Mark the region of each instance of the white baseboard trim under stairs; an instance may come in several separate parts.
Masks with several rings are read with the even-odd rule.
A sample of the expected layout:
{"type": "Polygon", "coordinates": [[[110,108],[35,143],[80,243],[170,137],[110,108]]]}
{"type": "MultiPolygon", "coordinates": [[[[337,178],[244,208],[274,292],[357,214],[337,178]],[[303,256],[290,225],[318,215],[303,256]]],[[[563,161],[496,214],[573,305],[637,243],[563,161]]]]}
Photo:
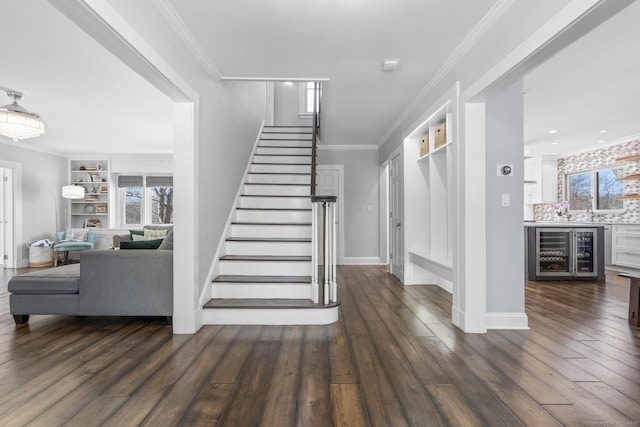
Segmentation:
{"type": "Polygon", "coordinates": [[[219,273],[211,282],[211,299],[203,305],[203,324],[272,325],[318,325],[334,323],[338,320],[338,304],[318,305],[311,302],[311,221],[310,181],[311,173],[311,127],[264,127],[255,148],[229,228],[225,234],[226,239],[215,269],[219,273]]]}

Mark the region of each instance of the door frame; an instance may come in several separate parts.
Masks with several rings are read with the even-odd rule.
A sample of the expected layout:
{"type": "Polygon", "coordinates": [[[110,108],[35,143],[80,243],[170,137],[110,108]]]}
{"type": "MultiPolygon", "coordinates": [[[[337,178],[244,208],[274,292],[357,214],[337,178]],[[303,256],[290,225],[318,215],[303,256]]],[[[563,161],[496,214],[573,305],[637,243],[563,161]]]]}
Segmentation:
{"type": "MultiPolygon", "coordinates": [[[[22,164],[8,161],[0,160],[0,168],[10,171],[11,177],[7,182],[9,184],[5,186],[4,175],[2,173],[2,182],[0,182],[4,189],[3,193],[6,225],[5,226],[5,255],[8,256],[5,263],[3,259],[2,268],[17,268],[23,265],[18,265],[21,252],[18,249],[18,242],[22,242],[22,164]]],[[[19,264],[24,264],[21,259],[19,264]]]]}
{"type": "Polygon", "coordinates": [[[380,204],[379,208],[380,222],[379,231],[380,235],[379,250],[380,264],[386,265],[390,264],[389,253],[390,255],[390,204],[390,159],[388,159],[380,165],[379,172],[379,196],[380,204]]]}
{"type": "Polygon", "coordinates": [[[399,192],[399,206],[400,212],[399,216],[402,226],[402,230],[400,231],[401,239],[399,251],[401,252],[402,259],[400,269],[400,271],[394,271],[393,265],[393,246],[392,242],[393,236],[393,224],[390,218],[392,218],[393,194],[393,185],[391,185],[392,174],[390,169],[393,159],[399,158],[400,162],[404,162],[403,155],[403,144],[402,144],[388,156],[388,161],[389,165],[388,200],[387,204],[388,208],[386,215],[389,219],[388,224],[389,243],[388,245],[389,273],[397,277],[400,281],[404,283],[404,265],[405,261],[404,244],[404,202],[403,198],[404,188],[404,174],[403,169],[399,175],[399,181],[400,185],[399,192]]]}
{"type": "Polygon", "coordinates": [[[338,265],[344,265],[344,259],[345,235],[344,231],[345,227],[344,222],[344,164],[324,164],[322,165],[317,165],[316,170],[338,170],[338,195],[337,199],[338,225],[338,240],[337,245],[338,251],[337,255],[338,265]]]}

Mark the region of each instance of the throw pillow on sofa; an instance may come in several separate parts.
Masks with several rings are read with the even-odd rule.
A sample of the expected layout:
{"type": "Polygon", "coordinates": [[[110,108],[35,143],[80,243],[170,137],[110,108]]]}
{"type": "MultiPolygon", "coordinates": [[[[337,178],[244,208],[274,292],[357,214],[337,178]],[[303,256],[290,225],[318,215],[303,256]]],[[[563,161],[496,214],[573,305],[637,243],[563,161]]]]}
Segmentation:
{"type": "Polygon", "coordinates": [[[163,240],[162,244],[157,248],[160,250],[173,250],[173,230],[170,230],[167,235],[163,240]]]}
{"type": "Polygon", "coordinates": [[[146,240],[124,241],[120,241],[120,249],[157,249],[162,243],[164,239],[160,239],[146,240]]]}

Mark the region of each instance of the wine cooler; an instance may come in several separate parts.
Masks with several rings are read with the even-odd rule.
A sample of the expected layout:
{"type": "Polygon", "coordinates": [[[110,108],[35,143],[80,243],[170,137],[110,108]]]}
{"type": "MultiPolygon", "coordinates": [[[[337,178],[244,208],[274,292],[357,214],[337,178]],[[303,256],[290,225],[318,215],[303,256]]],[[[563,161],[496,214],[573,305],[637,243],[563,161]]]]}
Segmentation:
{"type": "Polygon", "coordinates": [[[603,268],[600,264],[604,261],[598,258],[599,249],[602,245],[598,243],[600,233],[598,228],[586,228],[582,227],[570,228],[539,228],[535,227],[535,265],[529,264],[529,280],[545,279],[588,278],[603,280],[603,268]]]}

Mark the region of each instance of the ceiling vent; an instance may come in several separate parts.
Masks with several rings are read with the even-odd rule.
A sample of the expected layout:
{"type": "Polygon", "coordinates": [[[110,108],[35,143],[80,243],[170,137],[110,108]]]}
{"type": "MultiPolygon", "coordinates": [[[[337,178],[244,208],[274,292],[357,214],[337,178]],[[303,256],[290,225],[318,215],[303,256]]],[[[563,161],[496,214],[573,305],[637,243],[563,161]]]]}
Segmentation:
{"type": "Polygon", "coordinates": [[[395,71],[397,68],[398,64],[398,60],[386,60],[383,62],[382,69],[384,71],[395,71]]]}

